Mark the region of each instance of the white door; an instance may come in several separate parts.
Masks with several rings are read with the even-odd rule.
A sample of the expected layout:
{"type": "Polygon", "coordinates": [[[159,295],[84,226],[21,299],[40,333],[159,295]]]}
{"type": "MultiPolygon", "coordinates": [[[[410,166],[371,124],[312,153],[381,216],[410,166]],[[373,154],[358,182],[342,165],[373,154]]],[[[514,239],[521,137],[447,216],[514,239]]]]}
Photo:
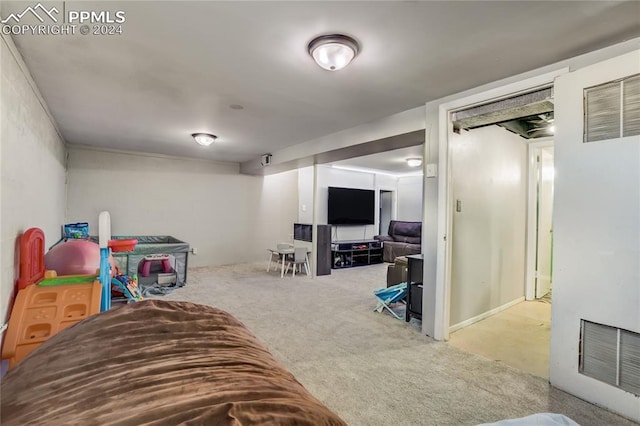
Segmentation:
{"type": "MultiPolygon", "coordinates": [[[[640,421],[639,397],[602,381],[625,383],[623,376],[631,365],[623,354],[630,353],[628,349],[613,350],[614,365],[602,360],[603,381],[595,380],[582,373],[579,362],[584,346],[584,332],[581,339],[581,322],[585,320],[638,333],[640,328],[640,132],[632,132],[638,124],[640,100],[640,49],[590,66],[581,67],[556,79],[554,98],[556,132],[555,137],[555,163],[557,174],[554,190],[554,257],[550,365],[550,384],[556,387],[636,421],[640,421]]],[[[624,333],[618,339],[624,345],[624,333]]]]}
{"type": "Polygon", "coordinates": [[[536,271],[536,298],[541,298],[550,291],[552,278],[552,261],[553,229],[552,225],[553,203],[554,170],[553,147],[539,148],[538,156],[537,191],[537,224],[536,271]]]}

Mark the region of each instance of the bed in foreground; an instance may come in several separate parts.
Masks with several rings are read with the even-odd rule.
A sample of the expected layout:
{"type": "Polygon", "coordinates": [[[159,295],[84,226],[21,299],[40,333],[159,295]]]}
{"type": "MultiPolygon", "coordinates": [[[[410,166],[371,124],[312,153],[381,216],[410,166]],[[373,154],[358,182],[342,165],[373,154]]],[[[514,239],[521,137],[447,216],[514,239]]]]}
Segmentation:
{"type": "Polygon", "coordinates": [[[2,381],[2,425],[47,424],[130,424],[177,424],[187,422],[198,424],[232,425],[251,424],[308,425],[345,425],[343,421],[315,398],[287,371],[274,358],[240,322],[228,313],[211,307],[184,302],[149,300],[111,310],[91,317],[55,335],[10,371],[2,381]]]}

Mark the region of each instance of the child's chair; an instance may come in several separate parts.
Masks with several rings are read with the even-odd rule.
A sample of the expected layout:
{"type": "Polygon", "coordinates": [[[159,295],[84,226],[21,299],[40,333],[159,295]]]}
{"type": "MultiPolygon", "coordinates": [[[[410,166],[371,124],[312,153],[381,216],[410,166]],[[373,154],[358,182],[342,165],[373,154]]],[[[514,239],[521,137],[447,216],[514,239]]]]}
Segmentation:
{"type": "Polygon", "coordinates": [[[270,254],[269,259],[267,270],[269,273],[272,261],[276,260],[276,269],[277,271],[277,266],[279,262],[281,262],[283,256],[286,256],[286,254],[281,254],[282,251],[292,248],[292,244],[288,243],[278,243],[275,252],[273,249],[269,249],[270,254]]]}
{"type": "Polygon", "coordinates": [[[298,266],[304,265],[306,274],[309,275],[310,271],[307,254],[307,247],[295,247],[294,250],[294,254],[293,259],[290,258],[286,266],[284,274],[288,272],[289,265],[293,267],[293,271],[292,276],[296,277],[295,276],[296,270],[298,266]]]}

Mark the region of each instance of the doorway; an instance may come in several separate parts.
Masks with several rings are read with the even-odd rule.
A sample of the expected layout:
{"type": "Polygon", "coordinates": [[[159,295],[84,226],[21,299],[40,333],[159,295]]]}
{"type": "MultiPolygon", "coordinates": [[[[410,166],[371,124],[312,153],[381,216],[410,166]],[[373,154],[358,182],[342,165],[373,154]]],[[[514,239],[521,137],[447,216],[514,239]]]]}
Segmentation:
{"type": "MultiPolygon", "coordinates": [[[[522,182],[529,185],[530,195],[530,202],[526,203],[521,200],[510,206],[510,220],[522,213],[517,211],[519,204],[522,211],[527,205],[527,256],[533,258],[532,266],[526,272],[531,274],[532,297],[527,297],[527,301],[522,301],[522,297],[515,299],[515,303],[507,303],[503,308],[489,313],[470,325],[458,328],[454,325],[449,342],[455,347],[493,360],[497,360],[526,372],[548,379],[549,375],[549,355],[551,303],[553,236],[552,220],[554,171],[553,162],[553,140],[541,142],[531,142],[527,147],[529,162],[528,177],[520,175],[522,182]]],[[[490,195],[482,195],[483,201],[499,195],[502,189],[490,195]]],[[[483,231],[486,235],[498,232],[494,221],[490,227],[492,232],[483,231]]],[[[455,248],[456,241],[464,245],[463,241],[454,239],[453,256],[461,250],[455,248]]],[[[520,239],[519,258],[525,252],[524,245],[520,239]]],[[[512,276],[522,287],[523,275],[521,268],[520,278],[512,276]]],[[[474,170],[466,170],[478,178],[478,172],[474,170]]],[[[463,203],[461,208],[463,214],[469,203],[463,203]]],[[[454,256],[452,273],[455,274],[456,261],[454,256]]],[[[454,217],[454,236],[458,228],[454,217]]],[[[454,275],[452,285],[458,277],[454,275]]],[[[505,229],[513,229],[511,224],[505,229]]],[[[501,219],[499,223],[508,223],[501,219]]],[[[501,207],[508,206],[502,202],[501,207]]]]}
{"type": "Polygon", "coordinates": [[[535,231],[535,247],[534,276],[533,276],[535,299],[547,298],[550,303],[551,297],[553,242],[553,231],[552,218],[553,214],[554,170],[554,146],[538,146],[532,147],[535,155],[535,176],[535,206],[530,206],[535,209],[535,231]]]}
{"type": "Polygon", "coordinates": [[[549,103],[544,111],[535,111],[542,107],[535,91],[476,107],[452,115],[452,129],[448,139],[450,179],[448,183],[450,216],[449,245],[449,319],[450,345],[490,358],[548,379],[550,336],[550,302],[552,275],[553,149],[553,103],[549,103]],[[518,104],[516,113],[524,109],[529,113],[521,117],[499,104],[516,102],[518,97],[525,99],[530,93],[534,102],[518,104]],[[533,279],[528,279],[531,270],[533,279]],[[530,161],[533,154],[536,161],[530,161]],[[459,119],[456,127],[456,114],[459,119]]]}
{"type": "Polygon", "coordinates": [[[379,231],[378,235],[387,235],[388,230],[390,222],[393,216],[393,191],[389,190],[379,190],[379,219],[380,217],[379,226],[379,231]]]}

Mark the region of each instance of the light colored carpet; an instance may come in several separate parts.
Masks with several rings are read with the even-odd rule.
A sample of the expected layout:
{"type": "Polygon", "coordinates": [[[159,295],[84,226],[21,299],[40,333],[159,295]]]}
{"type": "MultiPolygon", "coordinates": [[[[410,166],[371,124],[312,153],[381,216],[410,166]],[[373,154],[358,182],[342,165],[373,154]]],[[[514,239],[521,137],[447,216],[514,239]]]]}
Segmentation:
{"type": "Polygon", "coordinates": [[[297,378],[311,392],[351,425],[472,425],[544,412],[562,413],[583,425],[632,425],[629,421],[553,388],[544,380],[501,363],[468,353],[421,335],[418,320],[408,324],[389,315],[374,312],[375,300],[371,291],[385,286],[386,264],[331,271],[332,275],[313,279],[304,275],[280,279],[279,272],[266,273],[266,263],[190,269],[187,286],[160,298],[207,304],[226,310],[241,320],[297,378]]]}

